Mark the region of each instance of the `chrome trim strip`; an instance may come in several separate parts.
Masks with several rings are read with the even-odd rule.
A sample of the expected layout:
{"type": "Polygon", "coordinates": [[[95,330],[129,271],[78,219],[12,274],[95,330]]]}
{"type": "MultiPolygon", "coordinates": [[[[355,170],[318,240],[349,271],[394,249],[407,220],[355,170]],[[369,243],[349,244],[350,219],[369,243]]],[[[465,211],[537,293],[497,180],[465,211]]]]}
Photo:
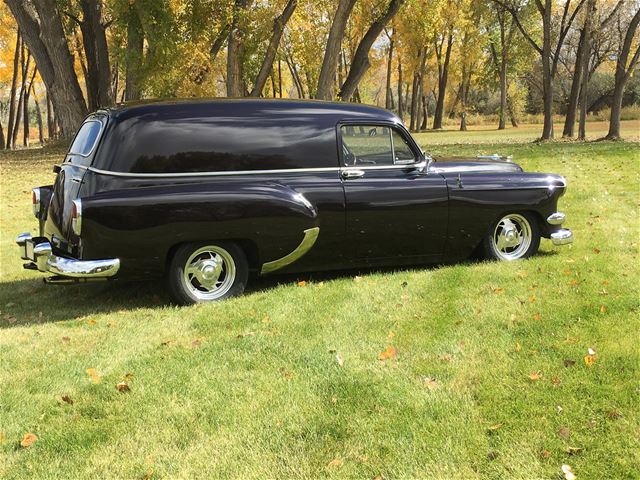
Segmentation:
{"type": "Polygon", "coordinates": [[[561,229],[557,231],[552,233],[551,233],[550,237],[554,245],[559,246],[573,243],[573,235],[571,230],[567,229],[561,229]]]}
{"type": "Polygon", "coordinates": [[[327,167],[307,168],[277,169],[253,170],[223,171],[191,172],[161,173],[142,173],[120,172],[78,165],[74,166],[100,174],[120,177],[145,178],[195,177],[214,176],[266,175],[272,175],[294,173],[336,172],[352,169],[363,170],[388,170],[420,168],[424,168],[424,162],[416,162],[418,163],[372,166],[327,167]]]}
{"type": "Polygon", "coordinates": [[[547,217],[547,222],[551,225],[560,225],[564,223],[566,218],[566,215],[562,212],[555,212],[553,213],[547,217]]]}
{"type": "Polygon", "coordinates": [[[301,172],[305,173],[322,172],[337,172],[341,169],[338,167],[324,167],[296,169],[281,169],[259,170],[225,171],[191,172],[163,173],[139,173],[119,172],[99,169],[94,167],[83,167],[95,173],[121,177],[148,178],[188,177],[219,176],[253,175],[268,174],[295,173],[301,172]]]}
{"type": "Polygon", "coordinates": [[[262,265],[261,274],[266,274],[282,268],[292,263],[300,258],[308,252],[312,248],[316,241],[319,234],[320,228],[318,227],[314,227],[309,229],[304,230],[304,236],[300,244],[291,252],[287,255],[279,259],[269,262],[267,262],[262,265]]]}

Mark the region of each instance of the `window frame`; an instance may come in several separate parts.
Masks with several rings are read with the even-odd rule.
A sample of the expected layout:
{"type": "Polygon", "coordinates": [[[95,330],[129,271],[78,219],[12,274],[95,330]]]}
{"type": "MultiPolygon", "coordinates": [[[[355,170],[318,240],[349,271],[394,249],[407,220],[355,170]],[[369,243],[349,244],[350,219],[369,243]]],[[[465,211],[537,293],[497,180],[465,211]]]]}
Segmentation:
{"type": "Polygon", "coordinates": [[[422,162],[423,155],[421,150],[417,145],[405,126],[397,122],[362,119],[346,119],[337,123],[336,127],[338,142],[338,152],[341,169],[347,168],[368,169],[387,169],[410,168],[422,162]],[[346,165],[344,157],[344,140],[343,142],[342,128],[347,126],[380,127],[389,127],[389,137],[393,164],[389,165],[346,165]],[[392,133],[392,129],[396,131],[406,142],[415,157],[415,161],[411,163],[396,163],[395,156],[395,147],[392,133]]]}

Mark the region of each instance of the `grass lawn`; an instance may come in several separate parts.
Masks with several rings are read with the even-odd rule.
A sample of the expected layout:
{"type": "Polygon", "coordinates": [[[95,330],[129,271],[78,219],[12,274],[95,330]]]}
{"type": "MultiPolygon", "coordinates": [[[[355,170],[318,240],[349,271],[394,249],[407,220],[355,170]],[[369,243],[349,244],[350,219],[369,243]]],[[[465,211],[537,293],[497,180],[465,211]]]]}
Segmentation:
{"type": "Polygon", "coordinates": [[[105,284],[62,287],[43,285],[38,274],[22,270],[13,236],[36,225],[30,211],[30,187],[52,181],[51,166],[63,153],[55,148],[0,154],[1,184],[0,295],[0,478],[319,478],[562,478],[561,465],[569,464],[578,478],[640,478],[640,387],[640,273],[639,269],[640,143],[515,143],[514,131],[481,133],[419,134],[418,141],[435,154],[511,153],[527,170],[554,172],[566,176],[570,185],[560,204],[576,237],[574,245],[560,248],[543,239],[540,255],[518,263],[473,263],[427,268],[264,279],[243,297],[213,304],[180,308],[166,305],[160,284],[105,284]],[[19,444],[29,432],[38,439],[26,448],[19,444]],[[378,356],[392,346],[398,354],[382,361],[378,356]],[[596,360],[590,367],[584,359],[591,347],[596,360]],[[116,384],[125,381],[131,390],[118,392],[116,384]]]}

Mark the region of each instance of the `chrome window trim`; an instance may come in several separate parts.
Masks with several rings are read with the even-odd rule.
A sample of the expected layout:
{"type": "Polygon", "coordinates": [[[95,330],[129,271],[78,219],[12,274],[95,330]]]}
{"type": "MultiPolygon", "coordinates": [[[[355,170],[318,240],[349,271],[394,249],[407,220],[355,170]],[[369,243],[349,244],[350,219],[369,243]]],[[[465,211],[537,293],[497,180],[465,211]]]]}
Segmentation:
{"type": "Polygon", "coordinates": [[[160,173],[142,173],[120,172],[100,169],[93,167],[82,167],[95,173],[121,177],[146,178],[160,178],[183,177],[225,176],[254,175],[269,175],[285,173],[303,173],[326,172],[339,172],[340,168],[336,167],[299,168],[295,169],[276,169],[254,170],[222,171],[190,172],[160,173]]]}
{"type": "Polygon", "coordinates": [[[104,124],[99,120],[93,119],[89,119],[84,121],[81,126],[76,133],[67,153],[67,155],[76,155],[81,157],[86,158],[90,157],[97,146],[101,137],[102,133],[104,129],[104,124]],[[78,134],[84,125],[89,123],[98,123],[100,127],[98,133],[90,151],[86,155],[76,152],[72,152],[71,149],[75,141],[78,134]]]}

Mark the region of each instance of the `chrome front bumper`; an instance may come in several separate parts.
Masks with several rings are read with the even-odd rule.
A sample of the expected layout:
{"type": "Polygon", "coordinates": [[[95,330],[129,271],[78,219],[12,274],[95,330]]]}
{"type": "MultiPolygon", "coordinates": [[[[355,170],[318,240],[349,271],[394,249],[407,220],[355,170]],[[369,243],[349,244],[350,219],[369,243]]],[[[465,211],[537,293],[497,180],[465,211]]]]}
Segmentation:
{"type": "Polygon", "coordinates": [[[48,272],[58,276],[74,279],[104,279],[115,276],[120,267],[120,259],[81,260],[54,255],[49,241],[44,237],[33,238],[30,233],[22,233],[16,238],[16,242],[21,250],[21,258],[31,262],[25,264],[24,268],[48,272]]]}
{"type": "MultiPolygon", "coordinates": [[[[573,243],[573,235],[570,229],[560,229],[550,234],[550,238],[553,244],[558,246],[565,245],[573,243]]],[[[563,224],[566,218],[565,214],[561,212],[555,212],[548,216],[547,221],[548,225],[558,226],[563,224]]]]}

